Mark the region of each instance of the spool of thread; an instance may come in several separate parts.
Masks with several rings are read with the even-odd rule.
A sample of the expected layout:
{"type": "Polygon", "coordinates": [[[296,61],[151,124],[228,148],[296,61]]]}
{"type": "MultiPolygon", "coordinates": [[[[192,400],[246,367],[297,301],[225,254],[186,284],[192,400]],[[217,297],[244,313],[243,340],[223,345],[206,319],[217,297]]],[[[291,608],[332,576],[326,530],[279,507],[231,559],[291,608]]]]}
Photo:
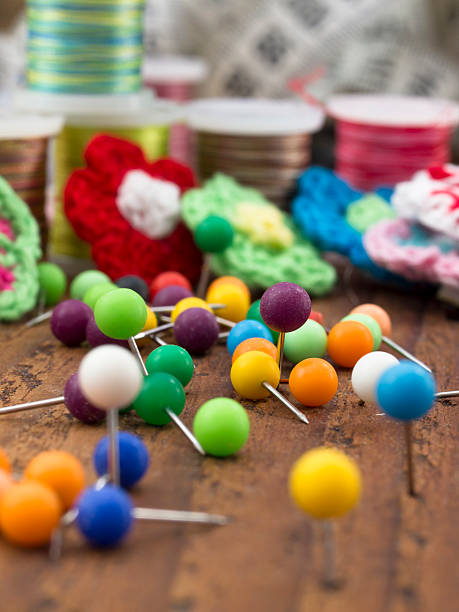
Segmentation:
{"type": "MultiPolygon", "coordinates": [[[[196,86],[206,78],[208,71],[208,66],[201,58],[185,56],[162,56],[158,57],[150,57],[145,60],[143,66],[143,78],[145,86],[153,89],[158,97],[175,101],[179,103],[186,103],[194,98],[196,86]]],[[[188,126],[184,123],[179,123],[172,126],[170,134],[169,147],[169,156],[188,165],[195,166],[195,161],[192,148],[191,133],[188,126]]]]}
{"type": "Polygon", "coordinates": [[[266,198],[284,208],[299,175],[309,163],[310,155],[311,134],[319,130],[323,124],[325,113],[318,107],[294,101],[281,100],[243,99],[209,99],[193,102],[189,105],[188,114],[189,123],[196,133],[198,166],[201,181],[220,171],[230,175],[243,185],[254,187],[261,191],[266,198]]]}
{"type": "Polygon", "coordinates": [[[63,208],[63,191],[70,175],[74,170],[85,165],[84,154],[87,144],[96,134],[105,133],[129,140],[141,146],[147,158],[151,160],[167,155],[168,147],[169,125],[180,118],[181,114],[177,105],[168,101],[155,101],[150,91],[143,91],[137,95],[79,96],[52,94],[42,94],[37,92],[21,91],[16,98],[16,103],[19,108],[37,108],[43,113],[58,109],[65,114],[66,119],[64,127],[56,139],[54,161],[54,214],[50,234],[50,255],[65,263],[66,258],[89,259],[90,255],[89,246],[77,237],[66,217],[63,208]]]}
{"type": "Polygon", "coordinates": [[[335,152],[337,172],[354,187],[365,191],[369,191],[381,186],[393,186],[397,183],[410,179],[416,171],[434,165],[442,165],[450,159],[451,137],[455,126],[459,120],[459,106],[451,102],[426,98],[412,97],[371,95],[345,95],[332,97],[327,107],[329,114],[336,119],[336,139],[335,152]]]}
{"type": "Polygon", "coordinates": [[[49,140],[57,134],[62,125],[62,121],[58,116],[45,118],[33,115],[8,114],[0,116],[0,174],[10,185],[22,200],[26,202],[39,225],[42,251],[46,252],[48,229],[45,212],[47,177],[48,149],[49,140]]]}
{"type": "Polygon", "coordinates": [[[143,26],[144,0],[40,0],[27,0],[27,67],[26,72],[28,88],[44,92],[86,94],[130,93],[139,91],[141,87],[141,67],[143,52],[142,30],[143,26]]]}

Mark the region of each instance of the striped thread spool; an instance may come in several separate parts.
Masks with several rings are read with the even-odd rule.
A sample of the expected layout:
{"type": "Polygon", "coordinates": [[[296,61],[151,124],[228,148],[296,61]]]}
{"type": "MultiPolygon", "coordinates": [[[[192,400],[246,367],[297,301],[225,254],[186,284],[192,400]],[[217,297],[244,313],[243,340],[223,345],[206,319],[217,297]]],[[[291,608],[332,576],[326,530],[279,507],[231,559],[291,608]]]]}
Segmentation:
{"type": "Polygon", "coordinates": [[[89,94],[130,93],[139,91],[141,87],[141,68],[143,52],[143,24],[144,0],[27,0],[27,83],[29,89],[43,92],[89,94]]]}
{"type": "Polygon", "coordinates": [[[243,185],[254,187],[261,191],[266,198],[285,209],[298,177],[310,161],[311,135],[323,125],[324,115],[322,109],[295,101],[282,100],[210,99],[197,101],[190,104],[188,118],[196,133],[198,169],[201,180],[205,180],[220,171],[231,176],[243,185]]]}

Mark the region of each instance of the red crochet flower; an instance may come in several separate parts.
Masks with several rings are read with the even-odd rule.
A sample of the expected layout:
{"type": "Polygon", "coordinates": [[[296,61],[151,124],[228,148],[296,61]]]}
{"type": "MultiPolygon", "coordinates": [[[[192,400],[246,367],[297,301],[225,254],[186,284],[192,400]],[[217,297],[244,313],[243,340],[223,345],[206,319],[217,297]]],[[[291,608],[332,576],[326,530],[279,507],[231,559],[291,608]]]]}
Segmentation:
{"type": "Polygon", "coordinates": [[[139,146],[125,140],[102,134],[92,138],[85,151],[86,168],[76,170],[70,177],[65,189],[65,212],[77,235],[83,240],[92,244],[92,257],[98,267],[113,279],[130,274],[135,274],[141,277],[148,283],[162,271],[171,270],[179,271],[194,282],[199,276],[202,261],[201,254],[195,245],[191,233],[179,219],[181,194],[195,185],[194,173],[186,166],[166,158],[149,164],[139,146]]]}

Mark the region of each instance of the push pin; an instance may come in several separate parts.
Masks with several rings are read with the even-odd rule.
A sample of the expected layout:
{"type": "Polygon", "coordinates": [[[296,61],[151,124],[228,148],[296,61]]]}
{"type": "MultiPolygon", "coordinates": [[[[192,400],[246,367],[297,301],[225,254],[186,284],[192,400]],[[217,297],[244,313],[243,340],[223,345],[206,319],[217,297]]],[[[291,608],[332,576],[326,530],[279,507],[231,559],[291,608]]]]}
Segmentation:
{"type": "Polygon", "coordinates": [[[177,343],[188,351],[194,354],[203,354],[208,350],[217,342],[219,335],[219,327],[216,318],[212,312],[200,307],[193,307],[185,310],[175,319],[174,328],[174,335],[177,343]]]}
{"type": "Polygon", "coordinates": [[[95,424],[99,423],[105,419],[106,412],[97,408],[90,403],[82,393],[78,380],[78,372],[70,376],[67,381],[64,388],[64,394],[61,396],[19,404],[7,407],[0,408],[0,415],[8,414],[30,410],[41,408],[45,408],[61,404],[64,404],[70,414],[85,424],[95,424]]]}
{"type": "Polygon", "coordinates": [[[269,355],[264,352],[258,351],[250,351],[242,354],[232,365],[231,372],[231,381],[235,390],[241,397],[253,400],[262,399],[268,397],[270,393],[279,400],[304,423],[308,424],[309,422],[306,416],[297,408],[292,404],[277,390],[280,380],[280,370],[275,360],[269,355]]]}
{"type": "Polygon", "coordinates": [[[324,405],[332,399],[336,393],[338,388],[338,377],[336,371],[328,361],[320,358],[308,358],[295,365],[290,374],[289,379],[289,388],[295,399],[303,405],[309,407],[315,407],[324,405]]]}
{"type": "Polygon", "coordinates": [[[353,367],[362,356],[372,352],[374,343],[373,337],[368,327],[360,322],[348,320],[349,321],[342,321],[334,325],[329,332],[327,340],[327,350],[330,357],[337,365],[348,368],[353,367]]]}
{"type": "Polygon", "coordinates": [[[265,324],[279,333],[278,343],[277,362],[281,373],[282,367],[285,336],[285,332],[291,332],[301,327],[308,320],[311,310],[311,301],[307,292],[297,284],[285,282],[281,282],[274,285],[266,290],[263,295],[260,302],[260,313],[265,324]]]}
{"type": "Polygon", "coordinates": [[[407,359],[417,364],[425,369],[429,372],[432,370],[425,364],[390,338],[392,327],[391,320],[388,314],[384,309],[377,305],[368,303],[356,306],[351,312],[352,315],[356,313],[368,315],[378,322],[382,332],[382,342],[407,359]]]}
{"type": "Polygon", "coordinates": [[[326,331],[322,325],[310,317],[303,325],[294,331],[290,332],[285,335],[284,349],[284,353],[288,360],[295,364],[309,358],[320,358],[325,354],[327,347],[327,335],[326,331]]]}
{"type": "MultiPolygon", "coordinates": [[[[120,431],[118,434],[120,477],[120,486],[127,489],[131,488],[139,482],[145,474],[149,466],[150,460],[148,453],[147,448],[141,439],[137,436],[128,432],[120,431]]],[[[93,453],[93,463],[95,470],[99,477],[103,478],[107,476],[109,469],[109,465],[108,461],[110,440],[108,436],[104,436],[97,445],[93,453]]]]}
{"type": "Polygon", "coordinates": [[[407,361],[402,361],[383,372],[376,386],[376,397],[378,405],[385,413],[394,418],[403,421],[404,425],[407,461],[407,471],[408,493],[412,496],[416,495],[412,445],[412,420],[422,417],[431,409],[435,401],[436,383],[431,373],[414,363],[407,361]]]}
{"type": "Polygon", "coordinates": [[[210,215],[200,222],[194,232],[194,240],[199,249],[204,252],[204,259],[201,274],[196,292],[198,297],[204,297],[207,287],[209,283],[211,255],[222,253],[232,244],[234,237],[233,229],[230,223],[222,217],[214,215],[210,215]]]}
{"type": "Polygon", "coordinates": [[[45,261],[38,264],[37,269],[40,292],[42,303],[45,307],[53,306],[59,302],[62,298],[64,296],[67,284],[67,279],[62,269],[54,263],[45,261]]]}
{"type": "Polygon", "coordinates": [[[331,519],[337,518],[345,514],[355,507],[359,500],[361,492],[361,476],[359,468],[355,462],[339,449],[319,447],[307,452],[293,465],[289,479],[289,488],[291,496],[299,508],[304,512],[319,520],[323,531],[324,549],[324,560],[323,583],[326,588],[338,588],[339,584],[336,573],[335,554],[335,541],[331,519]]]}
{"type": "Polygon", "coordinates": [[[229,352],[232,356],[239,344],[248,339],[255,338],[264,339],[272,343],[273,339],[271,332],[265,324],[254,320],[247,319],[236,324],[230,331],[226,343],[229,352]]]}
{"type": "Polygon", "coordinates": [[[391,354],[383,351],[374,351],[363,356],[358,360],[353,369],[351,379],[353,389],[357,396],[363,401],[372,404],[376,403],[376,387],[382,374],[388,369],[398,364],[399,360],[391,354]]]}
{"type": "Polygon", "coordinates": [[[111,548],[117,546],[128,534],[135,520],[149,520],[154,521],[199,523],[224,526],[228,521],[227,517],[201,512],[196,512],[143,508],[135,508],[129,495],[122,489],[112,484],[107,484],[102,481],[94,486],[87,488],[79,498],[76,504],[62,519],[59,527],[54,531],[49,552],[51,559],[56,560],[61,556],[63,537],[63,528],[75,524],[82,535],[90,545],[99,548],[111,548]]]}
{"type": "Polygon", "coordinates": [[[241,404],[230,398],[220,397],[211,399],[200,406],[193,420],[193,432],[207,454],[219,457],[224,457],[234,454],[242,448],[248,439],[250,428],[250,422],[246,411],[241,404]]]}
{"type": "Polygon", "coordinates": [[[210,303],[222,303],[226,305],[224,308],[216,311],[217,317],[221,317],[224,324],[229,325],[230,321],[233,325],[245,319],[250,305],[250,292],[246,284],[241,280],[236,277],[230,276],[226,276],[215,279],[209,286],[206,293],[206,301],[210,303]]]}
{"type": "MultiPolygon", "coordinates": [[[[108,435],[110,440],[109,459],[109,468],[111,482],[118,486],[119,481],[118,424],[118,414],[119,410],[129,406],[138,395],[142,386],[143,378],[136,359],[130,352],[123,348],[115,345],[103,345],[92,350],[83,358],[78,371],[78,378],[82,393],[90,403],[98,408],[107,412],[108,435]]],[[[118,291],[130,291],[125,288],[118,291]]]]}
{"type": "MultiPolygon", "coordinates": [[[[176,271],[165,271],[156,276],[150,284],[150,299],[154,302],[159,292],[168,287],[173,286],[179,286],[190,292],[190,297],[192,294],[192,289],[190,281],[182,274],[176,271]]],[[[163,305],[170,304],[174,302],[169,302],[163,305]]]]}
{"type": "Polygon", "coordinates": [[[71,347],[80,346],[86,339],[86,330],[88,322],[92,316],[92,311],[90,307],[82,301],[75,299],[70,299],[62,302],[56,306],[52,312],[50,324],[53,335],[61,342],[65,345],[71,347]]]}

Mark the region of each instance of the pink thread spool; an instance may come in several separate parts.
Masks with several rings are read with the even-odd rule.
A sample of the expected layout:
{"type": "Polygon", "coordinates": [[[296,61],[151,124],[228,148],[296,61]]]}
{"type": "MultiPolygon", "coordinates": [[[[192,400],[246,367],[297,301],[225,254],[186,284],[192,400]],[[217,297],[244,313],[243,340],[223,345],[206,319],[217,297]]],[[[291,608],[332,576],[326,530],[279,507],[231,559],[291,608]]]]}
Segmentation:
{"type": "MultiPolygon", "coordinates": [[[[145,86],[153,89],[158,97],[181,103],[185,103],[194,98],[196,86],[206,78],[208,71],[208,66],[202,58],[182,56],[164,56],[153,58],[146,58],[143,69],[143,77],[145,86]]],[[[171,129],[169,145],[169,152],[170,156],[186,164],[194,166],[194,161],[191,133],[186,123],[176,123],[171,129]]]]}
{"type": "Polygon", "coordinates": [[[364,191],[369,191],[380,186],[392,186],[401,181],[407,180],[418,170],[434,165],[440,165],[449,161],[451,137],[454,129],[459,120],[459,105],[446,100],[404,96],[364,95],[342,95],[332,97],[327,106],[328,113],[336,119],[336,143],[335,147],[336,171],[353,186],[364,191]]]}

